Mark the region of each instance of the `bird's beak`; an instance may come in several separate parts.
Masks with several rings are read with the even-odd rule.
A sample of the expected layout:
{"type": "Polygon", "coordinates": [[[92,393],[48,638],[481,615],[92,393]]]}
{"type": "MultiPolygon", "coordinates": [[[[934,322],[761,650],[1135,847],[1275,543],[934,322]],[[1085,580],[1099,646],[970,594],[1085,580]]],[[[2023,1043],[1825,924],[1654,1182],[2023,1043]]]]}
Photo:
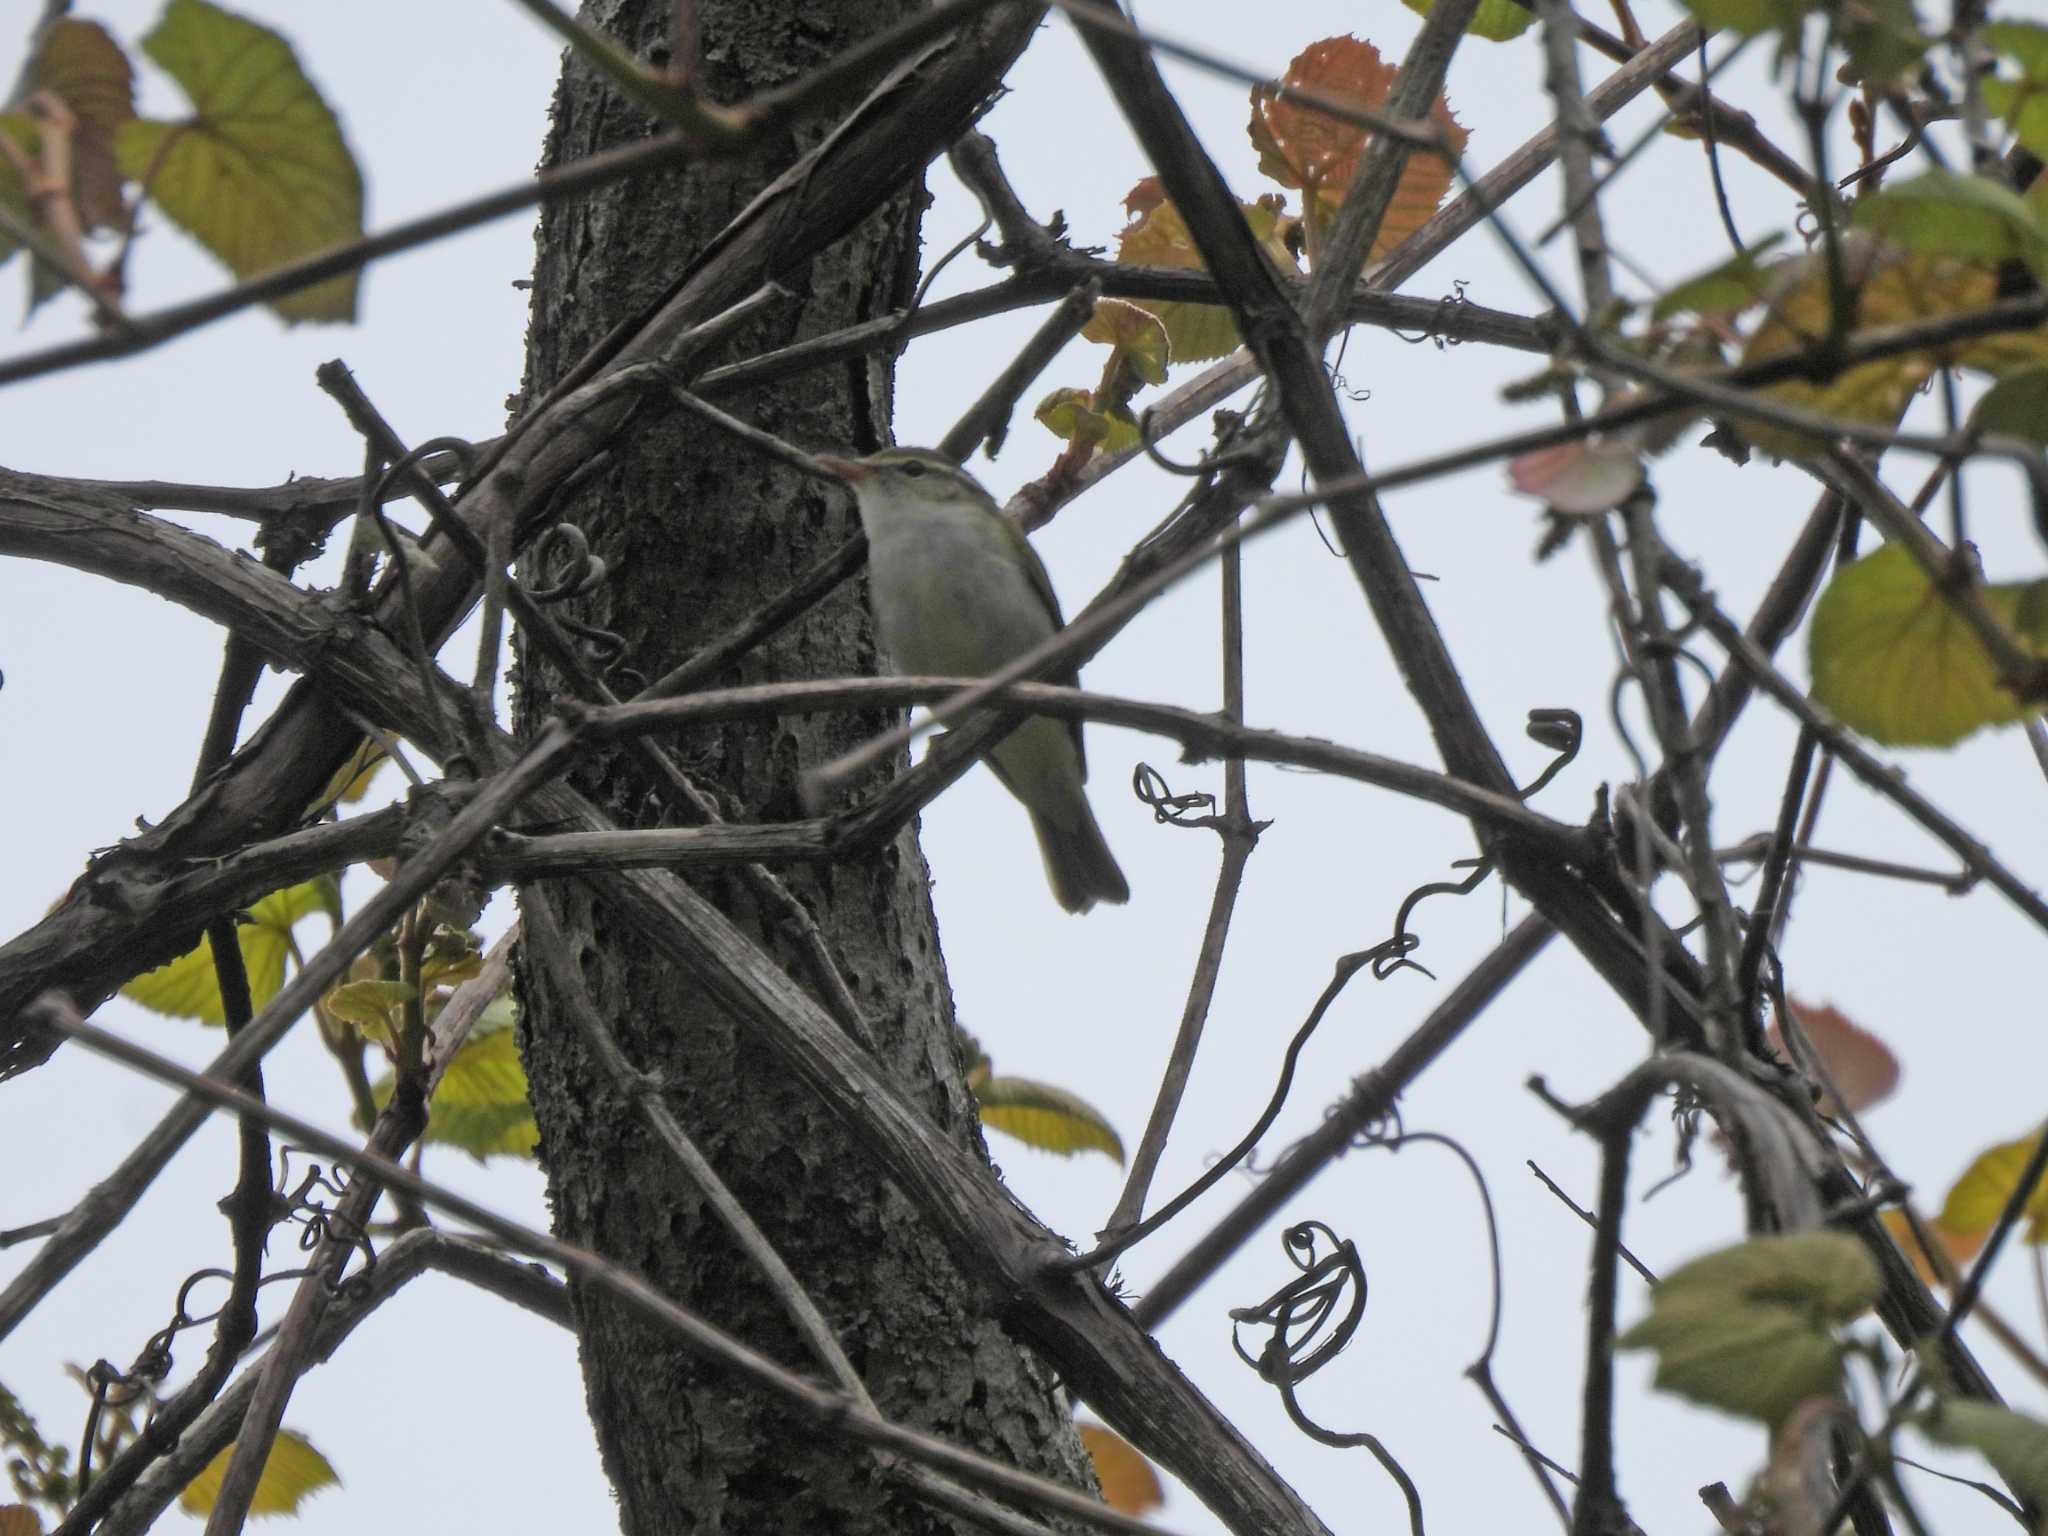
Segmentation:
{"type": "Polygon", "coordinates": [[[830,454],[817,454],[814,461],[822,471],[850,484],[856,484],[870,477],[872,470],[866,465],[858,461],[830,454]]]}

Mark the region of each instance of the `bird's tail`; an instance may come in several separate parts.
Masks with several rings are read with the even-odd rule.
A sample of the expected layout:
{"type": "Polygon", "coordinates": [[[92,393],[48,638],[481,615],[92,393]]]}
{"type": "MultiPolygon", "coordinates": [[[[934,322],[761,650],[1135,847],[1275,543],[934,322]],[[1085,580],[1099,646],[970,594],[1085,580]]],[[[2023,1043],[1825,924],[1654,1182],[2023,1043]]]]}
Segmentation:
{"type": "Polygon", "coordinates": [[[1060,819],[1033,811],[1032,816],[1050,884],[1060,905],[1069,912],[1086,913],[1098,900],[1120,905],[1129,899],[1129,887],[1085,798],[1076,796],[1071,803],[1060,807],[1060,819]]]}

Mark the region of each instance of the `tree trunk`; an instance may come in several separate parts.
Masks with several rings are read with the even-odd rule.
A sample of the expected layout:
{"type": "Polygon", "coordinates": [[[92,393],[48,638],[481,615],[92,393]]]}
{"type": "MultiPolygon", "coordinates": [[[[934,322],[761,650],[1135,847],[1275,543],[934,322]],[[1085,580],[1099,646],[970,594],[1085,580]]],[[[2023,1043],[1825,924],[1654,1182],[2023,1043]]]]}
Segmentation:
{"type": "MultiPolygon", "coordinates": [[[[682,1122],[809,1289],[884,1413],[1072,1483],[1088,1474],[1048,1372],[992,1323],[985,1300],[834,1123],[758,1047],[576,883],[548,888],[598,1003],[633,1061],[666,1084],[682,1122]]],[[[743,1381],[699,1364],[667,1335],[601,1296],[577,1295],[582,1360],[593,1421],[627,1532],[949,1530],[955,1525],[877,1477],[871,1457],[796,1426],[743,1381]]],[[[610,465],[565,510],[608,564],[608,580],[571,611],[627,638],[626,666],[656,677],[846,539],[858,525],[849,497],[798,477],[692,418],[651,411],[617,443],[610,465]]],[[[794,1367],[816,1373],[773,1297],[590,1057],[537,966],[522,967],[523,1039],[558,1234],[650,1276],[666,1293],[794,1367]]],[[[526,398],[534,401],[614,324],[639,312],[760,188],[829,127],[827,119],[739,159],[641,178],[549,209],[540,224],[526,398]]],[[[837,959],[885,1064],[948,1133],[978,1145],[922,858],[909,832],[878,860],[783,873],[837,959]]],[[[714,0],[700,5],[704,88],[722,102],[785,83],[916,6],[905,0],[714,0]]],[[[796,300],[735,339],[727,358],[860,321],[907,303],[916,279],[921,188],[907,190],[814,264],[796,300]]],[[[892,723],[873,713],[706,729],[665,743],[734,820],[797,816],[796,774],[892,723]]],[[[869,448],[887,440],[891,379],[885,363],[813,372],[733,403],[746,418],[800,445],[869,448]]],[[[869,672],[876,656],[861,583],[853,582],[751,655],[723,683],[869,672]]],[[[558,164],[647,134],[650,120],[572,59],[559,86],[545,160],[558,164]]],[[[590,760],[577,783],[624,826],[679,824],[686,818],[630,752],[590,760]]],[[[605,0],[584,11],[648,62],[666,66],[667,0],[605,0]]],[[[698,886],[807,982],[796,945],[762,914],[739,871],[712,871],[698,886]]],[[[559,679],[526,648],[518,680],[521,729],[544,719],[561,693],[559,679]]]]}

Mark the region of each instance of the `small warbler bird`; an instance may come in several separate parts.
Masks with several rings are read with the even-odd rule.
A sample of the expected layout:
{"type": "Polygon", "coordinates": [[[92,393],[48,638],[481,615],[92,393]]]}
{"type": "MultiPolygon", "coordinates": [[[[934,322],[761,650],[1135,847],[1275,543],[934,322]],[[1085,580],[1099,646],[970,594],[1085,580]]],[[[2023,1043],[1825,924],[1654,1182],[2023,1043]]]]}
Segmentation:
{"type": "MultiPolygon", "coordinates": [[[[1053,634],[1063,623],[1047,573],[1023,532],[973,477],[939,453],[894,447],[858,460],[822,455],[818,464],[853,487],[869,547],[870,598],[881,642],[899,670],[911,674],[970,677],[989,675],[1053,634]]],[[[1086,912],[1099,900],[1122,904],[1130,891],[1084,795],[1086,771],[1080,724],[1038,717],[1024,721],[988,753],[989,766],[1030,813],[1054,895],[1069,912],[1086,912]]],[[[1077,687],[1078,669],[1070,666],[1048,680],[1077,687]]]]}

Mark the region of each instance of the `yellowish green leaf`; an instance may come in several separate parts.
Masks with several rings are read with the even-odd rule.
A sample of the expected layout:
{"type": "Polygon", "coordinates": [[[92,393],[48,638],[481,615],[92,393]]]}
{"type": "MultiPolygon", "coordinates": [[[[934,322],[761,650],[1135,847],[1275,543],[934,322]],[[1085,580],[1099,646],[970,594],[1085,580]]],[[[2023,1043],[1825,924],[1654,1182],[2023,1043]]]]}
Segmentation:
{"type": "Polygon", "coordinates": [[[1127,409],[1116,407],[1097,409],[1092,391],[1062,387],[1048,395],[1034,411],[1035,417],[1058,437],[1075,445],[1112,452],[1135,446],[1139,440],[1138,425],[1127,409]]]}
{"type": "MultiPolygon", "coordinates": [[[[2018,1187],[2019,1177],[2032,1154],[2038,1138],[2031,1136],[1989,1148],[1976,1157],[1947,1193],[1938,1221],[1945,1230],[1968,1238],[1989,1232],[2018,1187]]],[[[2026,1220],[2025,1241],[2038,1245],[2048,1240],[2048,1180],[2043,1181],[2028,1199],[2023,1212],[2026,1220]]]]}
{"type": "MultiPolygon", "coordinates": [[[[295,923],[316,911],[334,912],[336,883],[326,876],[275,892],[252,905],[236,930],[255,1008],[260,1010],[281,988],[295,923]]],[[[204,936],[197,947],[158,968],[134,978],[121,989],[123,995],[151,1011],[173,1017],[193,1018],[209,1024],[224,1024],[225,1016],[209,942],[204,936]]]]}
{"type": "Polygon", "coordinates": [[[399,1024],[399,1010],[417,996],[417,989],[407,982],[372,978],[344,982],[331,989],[321,1000],[329,1015],[352,1026],[366,1038],[388,1045],[396,1038],[399,1024]]]}
{"type": "Polygon", "coordinates": [[[1947,1445],[1977,1449],[2016,1494],[2036,1505],[2048,1503],[2048,1424],[2006,1408],[1979,1401],[1948,1397],[1936,1403],[1922,1418],[1921,1426],[1930,1438],[1947,1445]]]}
{"type": "MultiPolygon", "coordinates": [[[[144,51],[183,87],[194,108],[193,117],[180,122],[133,121],[122,127],[116,148],[124,174],[143,183],[159,206],[243,279],[257,275],[362,234],[362,180],[338,122],[281,34],[201,0],[169,0],[160,23],[143,39],[144,51]]],[[[273,300],[271,307],[288,321],[354,319],[358,278],[353,272],[273,300]]]]}
{"type": "MultiPolygon", "coordinates": [[[[529,1098],[527,1081],[511,1027],[517,1017],[510,997],[492,1003],[450,1063],[430,1101],[425,1140],[458,1148],[480,1161],[493,1156],[530,1156],[539,1140],[529,1098]]],[[[380,1106],[389,1099],[393,1084],[389,1075],[373,1085],[373,1095],[380,1106]]]]}
{"type": "MultiPolygon", "coordinates": [[[[1534,23],[1534,10],[1513,0],[1480,0],[1466,31],[1468,35],[1495,42],[1512,40],[1534,23]]],[[[1410,10],[1426,16],[1432,8],[1433,0],[1402,0],[1410,10]]]]}
{"type": "MultiPolygon", "coordinates": [[[[1168,199],[1156,176],[1139,181],[1124,201],[1130,219],[1119,239],[1117,261],[1127,265],[1202,270],[1203,262],[1182,216],[1168,199]]],[[[1130,301],[1159,318],[1168,336],[1170,361],[1180,363],[1213,360],[1237,347],[1239,337],[1229,311],[1224,306],[1181,302],[1130,301]]],[[[1254,203],[1240,204],[1256,239],[1281,272],[1296,272],[1299,267],[1289,242],[1295,224],[1284,215],[1284,199],[1272,194],[1254,203]]]]}
{"type": "Polygon", "coordinates": [[[1076,1428],[1093,1464],[1105,1503],[1117,1512],[1136,1517],[1160,1506],[1165,1500],[1159,1476],[1147,1459],[1119,1435],[1101,1424],[1079,1423],[1076,1428]]]}
{"type": "Polygon", "coordinates": [[[388,760],[383,748],[375,742],[365,739],[336,772],[309,809],[311,815],[338,803],[359,803],[366,795],[378,772],[388,760]]]}
{"type": "Polygon", "coordinates": [[[1134,303],[1113,299],[1101,299],[1080,333],[1084,339],[1113,347],[1136,378],[1145,383],[1158,384],[1165,383],[1169,349],[1167,329],[1156,315],[1134,303]]]}
{"type": "MultiPolygon", "coordinates": [[[[285,1428],[275,1438],[258,1481],[250,1507],[252,1515],[295,1515],[306,1497],[326,1487],[339,1485],[339,1477],[327,1459],[300,1433],[285,1428]]],[[[180,1494],[180,1507],[190,1515],[203,1517],[211,1511],[219,1493],[234,1446],[228,1446],[180,1494]]]]}
{"type": "Polygon", "coordinates": [[[984,1124],[1042,1150],[1068,1156],[1082,1151],[1099,1151],[1122,1163],[1125,1158],[1120,1138],[1101,1113],[1076,1095],[1053,1086],[1023,1078],[991,1076],[974,1088],[984,1124]]]}
{"type": "MultiPolygon", "coordinates": [[[[1816,604],[1808,641],[1815,698],[1847,725],[1887,745],[1948,746],[1986,725],[2016,722],[2039,708],[2025,705],[1999,683],[1995,666],[1976,634],[1902,546],[1886,544],[1836,574],[1816,604]]],[[[2048,654],[2048,582],[1990,584],[1979,589],[1986,605],[2023,641],[2048,654]]]]}
{"type": "MultiPolygon", "coordinates": [[[[1998,375],[2048,359],[2048,328],[1978,338],[1946,348],[1931,348],[1874,360],[1820,382],[1793,380],[1770,387],[1765,397],[1829,416],[1888,426],[1896,422],[1910,400],[1937,368],[1954,364],[1998,375]]],[[[1923,252],[1903,252],[1864,234],[1845,243],[1845,268],[1852,291],[1852,328],[1859,330],[1941,319],[1984,309],[1996,301],[1996,277],[1988,267],[1923,252]]],[[[1744,349],[1743,362],[1755,363],[1790,353],[1807,353],[1827,336],[1830,318],[1827,265],[1816,253],[1795,266],[1744,349]]],[[[1797,457],[1816,446],[1808,436],[1747,422],[1742,432],[1754,445],[1781,457],[1797,457]]]]}

